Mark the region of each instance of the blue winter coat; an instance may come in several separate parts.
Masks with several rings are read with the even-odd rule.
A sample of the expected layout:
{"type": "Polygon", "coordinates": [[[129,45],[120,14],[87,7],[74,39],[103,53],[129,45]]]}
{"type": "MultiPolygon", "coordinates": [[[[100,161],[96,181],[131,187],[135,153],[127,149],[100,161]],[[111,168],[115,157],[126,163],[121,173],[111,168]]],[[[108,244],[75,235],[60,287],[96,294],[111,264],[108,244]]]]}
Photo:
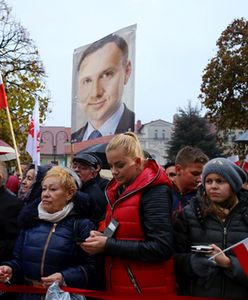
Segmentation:
{"type": "Polygon", "coordinates": [[[69,287],[88,288],[94,288],[94,280],[96,276],[96,262],[94,256],[90,256],[83,251],[75,242],[75,236],[79,237],[83,240],[89,236],[90,230],[96,229],[94,225],[89,219],[78,219],[74,213],[72,213],[58,223],[52,223],[41,219],[34,223],[34,226],[22,230],[16,242],[13,255],[13,259],[4,263],[12,267],[14,276],[13,279],[22,277],[29,282],[32,281],[40,281],[41,277],[50,275],[56,272],[62,273],[65,282],[69,287]]]}

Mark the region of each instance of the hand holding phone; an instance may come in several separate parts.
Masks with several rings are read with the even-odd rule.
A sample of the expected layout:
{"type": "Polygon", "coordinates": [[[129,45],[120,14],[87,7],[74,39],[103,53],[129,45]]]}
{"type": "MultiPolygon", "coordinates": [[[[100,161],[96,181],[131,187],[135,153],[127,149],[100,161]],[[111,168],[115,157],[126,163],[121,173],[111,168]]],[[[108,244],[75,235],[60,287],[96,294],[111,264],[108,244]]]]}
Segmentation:
{"type": "Polygon", "coordinates": [[[113,236],[119,225],[119,222],[116,220],[112,218],[109,224],[105,229],[103,233],[103,235],[109,237],[109,238],[113,236]]]}
{"type": "Polygon", "coordinates": [[[83,243],[85,240],[84,239],[79,237],[75,237],[74,240],[76,243],[83,243]]]}
{"type": "Polygon", "coordinates": [[[191,251],[195,253],[210,254],[211,254],[211,252],[215,249],[211,246],[203,245],[195,245],[191,246],[191,251]]]}

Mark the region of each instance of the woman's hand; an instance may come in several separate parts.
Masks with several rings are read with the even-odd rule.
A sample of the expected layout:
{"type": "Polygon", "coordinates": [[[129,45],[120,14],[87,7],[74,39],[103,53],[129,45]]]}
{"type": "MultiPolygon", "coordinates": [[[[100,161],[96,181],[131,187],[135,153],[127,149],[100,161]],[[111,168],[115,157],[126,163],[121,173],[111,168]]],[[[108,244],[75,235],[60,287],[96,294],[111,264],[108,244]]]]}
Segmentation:
{"type": "Polygon", "coordinates": [[[229,257],[226,256],[219,247],[214,244],[209,245],[212,246],[214,250],[212,251],[211,255],[214,255],[218,253],[222,253],[218,255],[214,259],[218,266],[225,268],[231,268],[231,262],[229,258],[229,257]]]}
{"type": "Polygon", "coordinates": [[[101,232],[96,231],[92,231],[91,230],[90,235],[85,241],[86,242],[81,243],[80,246],[84,251],[90,254],[95,254],[100,253],[104,251],[106,245],[107,237],[102,234],[101,232]]]}
{"type": "Polygon", "coordinates": [[[46,277],[41,277],[41,281],[43,285],[43,286],[48,287],[54,283],[55,282],[59,282],[59,285],[63,285],[64,281],[63,277],[61,273],[55,273],[51,275],[46,277]]]}
{"type": "Polygon", "coordinates": [[[12,268],[8,266],[3,265],[1,266],[0,267],[0,282],[3,282],[4,283],[9,281],[12,277],[12,268]]]}

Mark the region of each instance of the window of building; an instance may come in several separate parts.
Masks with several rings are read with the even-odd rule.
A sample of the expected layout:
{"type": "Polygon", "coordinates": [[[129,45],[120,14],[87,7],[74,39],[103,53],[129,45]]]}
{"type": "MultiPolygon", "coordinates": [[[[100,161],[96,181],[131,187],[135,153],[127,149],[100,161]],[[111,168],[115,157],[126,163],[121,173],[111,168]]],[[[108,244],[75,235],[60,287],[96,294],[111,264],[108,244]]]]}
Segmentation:
{"type": "Polygon", "coordinates": [[[164,129],[162,132],[162,139],[165,139],[166,137],[166,133],[164,129]]]}

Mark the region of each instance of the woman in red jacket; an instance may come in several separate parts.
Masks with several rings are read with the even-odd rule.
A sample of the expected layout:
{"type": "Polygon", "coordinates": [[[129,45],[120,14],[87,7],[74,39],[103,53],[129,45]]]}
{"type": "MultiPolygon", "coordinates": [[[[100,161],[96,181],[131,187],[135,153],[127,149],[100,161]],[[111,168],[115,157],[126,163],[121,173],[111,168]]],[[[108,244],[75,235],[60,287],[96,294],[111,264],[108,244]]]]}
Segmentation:
{"type": "Polygon", "coordinates": [[[146,160],[137,137],[133,132],[116,135],[109,143],[106,150],[107,159],[114,177],[107,186],[106,191],[108,203],[105,221],[105,228],[103,232],[97,231],[92,231],[90,236],[80,246],[90,254],[105,253],[105,258],[107,289],[123,293],[159,293],[163,295],[175,294],[175,282],[172,259],[173,243],[170,208],[171,200],[166,198],[168,194],[167,190],[171,184],[163,169],[153,159],[146,160]]]}

